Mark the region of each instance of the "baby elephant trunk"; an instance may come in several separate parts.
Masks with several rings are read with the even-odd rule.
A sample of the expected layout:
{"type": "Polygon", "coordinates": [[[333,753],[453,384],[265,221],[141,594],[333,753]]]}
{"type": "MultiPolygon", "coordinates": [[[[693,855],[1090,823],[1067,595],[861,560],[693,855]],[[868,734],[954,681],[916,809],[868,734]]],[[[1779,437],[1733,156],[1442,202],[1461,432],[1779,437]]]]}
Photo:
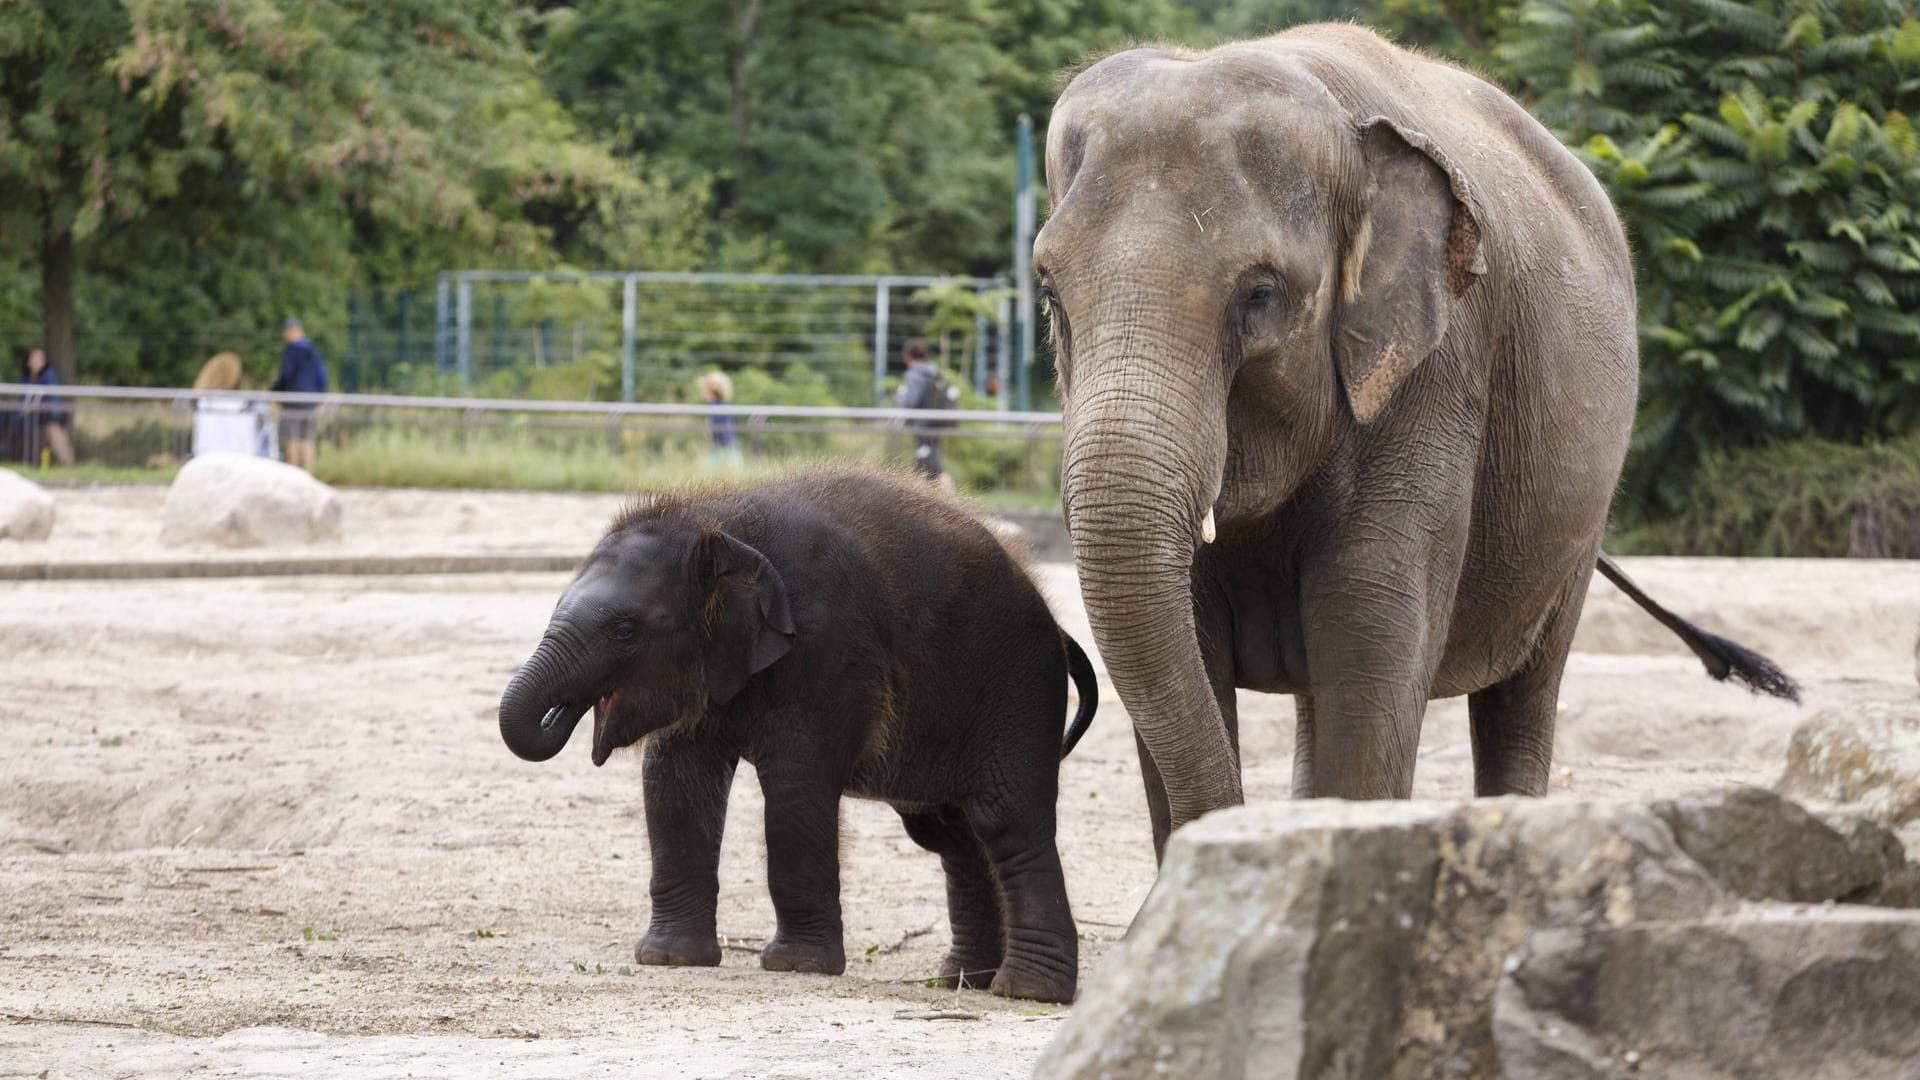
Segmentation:
{"type": "Polygon", "coordinates": [[[509,683],[500,703],[499,720],[502,739],[514,754],[529,761],[546,761],[562,750],[578,722],[593,705],[591,699],[574,701],[566,691],[576,683],[580,664],[556,639],[549,635],[509,683]]]}

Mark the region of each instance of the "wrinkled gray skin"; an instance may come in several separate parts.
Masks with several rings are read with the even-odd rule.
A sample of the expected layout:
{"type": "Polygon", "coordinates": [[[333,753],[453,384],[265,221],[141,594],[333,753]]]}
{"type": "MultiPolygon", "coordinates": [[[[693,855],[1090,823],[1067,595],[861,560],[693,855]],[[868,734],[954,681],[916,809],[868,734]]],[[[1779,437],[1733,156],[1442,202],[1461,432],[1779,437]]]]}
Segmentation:
{"type": "Polygon", "coordinates": [[[1033,258],[1056,337],[1065,421],[1063,500],[1098,648],[1134,720],[1158,847],[1179,824],[1241,800],[1234,687],[1298,695],[1295,796],[1408,797],[1426,701],[1468,693],[1477,793],[1543,793],[1547,786],[1558,684],[1627,446],[1638,388],[1633,273],[1621,227],[1594,177],[1516,103],[1473,75],[1396,49],[1360,27],[1323,24],[1195,55],[1141,48],[1104,59],[1075,78],[1058,99],[1047,140],[1050,215],[1033,258]]]}

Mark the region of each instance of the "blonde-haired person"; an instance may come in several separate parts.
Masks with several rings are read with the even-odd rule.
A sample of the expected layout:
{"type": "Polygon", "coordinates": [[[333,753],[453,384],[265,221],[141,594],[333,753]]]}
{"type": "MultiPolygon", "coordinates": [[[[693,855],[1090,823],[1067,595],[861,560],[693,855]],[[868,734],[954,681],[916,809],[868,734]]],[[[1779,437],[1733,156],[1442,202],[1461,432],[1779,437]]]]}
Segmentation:
{"type": "MultiPolygon", "coordinates": [[[[717,469],[738,470],[743,467],[743,456],[739,441],[737,417],[732,415],[708,414],[708,430],[711,443],[708,458],[710,467],[717,469]]],[[[731,402],[733,394],[732,380],[725,373],[715,370],[703,374],[697,381],[696,386],[704,402],[711,405],[723,405],[731,402]]]]}

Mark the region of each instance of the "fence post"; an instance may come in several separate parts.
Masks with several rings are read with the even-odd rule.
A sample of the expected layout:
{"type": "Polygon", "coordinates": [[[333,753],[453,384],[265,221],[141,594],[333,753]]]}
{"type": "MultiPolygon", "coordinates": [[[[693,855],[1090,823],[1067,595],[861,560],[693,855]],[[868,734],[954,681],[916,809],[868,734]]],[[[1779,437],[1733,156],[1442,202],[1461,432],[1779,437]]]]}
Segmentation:
{"type": "Polygon", "coordinates": [[[462,396],[470,396],[472,379],[471,346],[472,282],[463,272],[459,277],[457,287],[457,360],[462,396]]]}
{"type": "Polygon", "coordinates": [[[411,303],[411,291],[402,290],[397,295],[398,336],[395,350],[389,353],[389,363],[395,362],[404,365],[410,362],[410,339],[409,326],[411,303]]]}
{"type": "Polygon", "coordinates": [[[504,294],[496,287],[494,291],[491,345],[491,370],[497,372],[506,366],[505,356],[506,352],[505,338],[506,306],[504,294]]]}
{"type": "Polygon", "coordinates": [[[875,407],[885,405],[885,382],[888,358],[889,303],[889,282],[883,277],[876,285],[875,298],[875,313],[873,343],[873,396],[875,407]]]}
{"type": "Polygon", "coordinates": [[[1030,262],[1034,231],[1033,142],[1032,124],[1029,117],[1023,114],[1019,118],[1016,135],[1016,197],[1015,204],[1014,271],[1018,300],[1014,321],[1017,355],[1018,408],[1024,412],[1030,409],[1033,348],[1033,288],[1030,262]]]}
{"type": "Polygon", "coordinates": [[[442,271],[436,275],[435,316],[433,342],[433,357],[436,371],[444,371],[449,365],[449,345],[447,331],[452,314],[450,276],[448,272],[442,271]]]}
{"type": "Polygon", "coordinates": [[[975,393],[982,396],[986,394],[987,370],[986,349],[987,319],[984,313],[976,314],[973,343],[973,356],[971,361],[975,393]]]}
{"type": "Polygon", "coordinates": [[[997,407],[1001,412],[1009,409],[1009,396],[1010,358],[1012,351],[1012,308],[1013,300],[1011,296],[1003,296],[999,308],[995,363],[997,379],[997,407]]]}
{"type": "Polygon", "coordinates": [[[623,280],[622,343],[622,400],[629,403],[635,401],[635,360],[637,329],[637,279],[629,274],[623,280]]]}
{"type": "Polygon", "coordinates": [[[342,383],[348,383],[346,377],[350,372],[355,376],[351,390],[358,390],[360,381],[364,380],[364,368],[365,362],[362,347],[361,322],[361,297],[358,290],[350,289],[348,295],[348,347],[351,361],[341,364],[342,383]]]}

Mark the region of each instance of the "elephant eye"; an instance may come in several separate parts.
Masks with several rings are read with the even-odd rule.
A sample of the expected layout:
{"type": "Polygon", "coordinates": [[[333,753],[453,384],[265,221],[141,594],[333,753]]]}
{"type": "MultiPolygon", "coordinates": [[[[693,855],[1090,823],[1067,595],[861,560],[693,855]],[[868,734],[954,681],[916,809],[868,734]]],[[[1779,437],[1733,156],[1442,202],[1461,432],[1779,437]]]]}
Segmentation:
{"type": "Polygon", "coordinates": [[[610,636],[617,640],[624,641],[630,640],[636,635],[638,628],[636,623],[630,619],[621,619],[614,622],[609,629],[610,636]]]}
{"type": "Polygon", "coordinates": [[[1268,306],[1278,298],[1278,289],[1271,283],[1263,282],[1256,285],[1248,291],[1243,301],[1245,305],[1251,308],[1256,308],[1268,306]]]}

